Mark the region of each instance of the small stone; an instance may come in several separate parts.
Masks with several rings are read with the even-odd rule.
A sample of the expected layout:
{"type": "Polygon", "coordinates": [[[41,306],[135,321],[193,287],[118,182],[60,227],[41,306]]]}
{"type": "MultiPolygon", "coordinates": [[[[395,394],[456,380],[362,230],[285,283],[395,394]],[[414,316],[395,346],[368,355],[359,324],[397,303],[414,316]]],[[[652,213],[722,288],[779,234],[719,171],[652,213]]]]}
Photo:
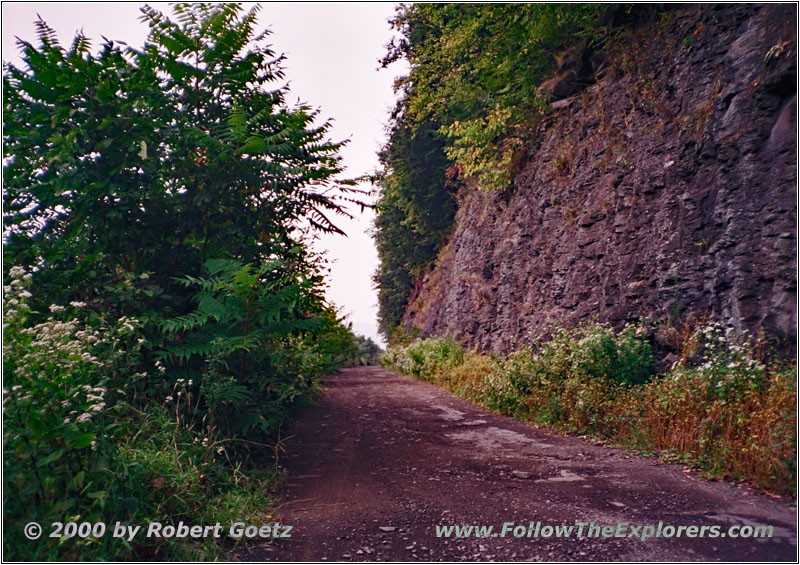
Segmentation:
{"type": "Polygon", "coordinates": [[[522,479],[528,479],[532,477],[532,474],[527,472],[515,470],[511,471],[511,473],[514,477],[522,479]]]}
{"type": "Polygon", "coordinates": [[[384,532],[392,532],[396,531],[397,528],[393,526],[380,526],[378,529],[384,532]]]}

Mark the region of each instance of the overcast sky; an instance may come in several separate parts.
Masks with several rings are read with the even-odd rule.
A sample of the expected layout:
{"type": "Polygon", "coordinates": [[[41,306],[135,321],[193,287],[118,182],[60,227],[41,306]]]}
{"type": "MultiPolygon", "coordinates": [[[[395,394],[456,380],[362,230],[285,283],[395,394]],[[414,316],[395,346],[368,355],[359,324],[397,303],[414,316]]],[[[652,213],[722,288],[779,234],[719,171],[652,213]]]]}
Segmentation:
{"type": "MultiPolygon", "coordinates": [[[[262,3],[259,24],[272,30],[271,42],[275,51],[287,54],[286,77],[290,84],[290,94],[287,101],[293,104],[299,100],[321,109],[321,118],[333,118],[332,140],[351,139],[342,152],[347,177],[373,173],[378,167],[376,153],[385,140],[384,126],[394,101],[392,85],[395,76],[404,70],[400,66],[378,71],[378,60],[384,53],[391,34],[387,21],[394,13],[394,3],[271,3],[262,3]]],[[[140,3],[76,2],[39,3],[35,2],[2,2],[2,60],[19,64],[15,35],[36,44],[36,37],[33,24],[39,14],[58,34],[63,45],[68,46],[78,29],[98,45],[102,42],[100,35],[136,46],[142,45],[147,33],[146,25],[138,21],[140,3]]],[[[325,250],[332,263],[327,296],[352,321],[355,332],[377,339],[377,296],[371,280],[378,263],[373,243],[368,233],[372,226],[373,214],[368,210],[362,214],[357,208],[351,211],[357,216],[353,221],[340,220],[339,225],[349,236],[323,236],[314,247],[325,250]]],[[[172,13],[167,3],[151,1],[150,5],[166,13],[172,13]]]]}

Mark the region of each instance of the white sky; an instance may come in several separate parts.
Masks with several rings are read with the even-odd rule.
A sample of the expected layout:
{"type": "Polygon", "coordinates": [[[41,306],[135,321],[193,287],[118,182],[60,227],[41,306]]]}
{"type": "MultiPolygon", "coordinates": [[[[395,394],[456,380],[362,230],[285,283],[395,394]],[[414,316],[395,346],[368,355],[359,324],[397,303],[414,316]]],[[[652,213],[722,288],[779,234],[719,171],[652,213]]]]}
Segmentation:
{"type": "MultiPolygon", "coordinates": [[[[385,140],[384,126],[395,100],[392,88],[394,77],[406,70],[398,66],[378,71],[378,60],[384,53],[392,34],[387,21],[394,13],[395,3],[302,3],[264,2],[259,17],[260,28],[269,27],[273,33],[269,41],[276,52],[287,54],[286,76],[291,88],[287,102],[292,104],[299,100],[321,110],[321,119],[333,118],[331,138],[338,141],[347,138],[351,140],[342,152],[346,176],[353,177],[374,172],[378,166],[376,153],[385,140]]],[[[138,20],[140,3],[104,2],[2,2],[2,60],[20,64],[15,36],[37,44],[33,23],[39,14],[57,32],[63,45],[67,47],[79,29],[98,46],[102,42],[101,35],[136,46],[142,45],[147,34],[147,26],[138,20]]],[[[354,220],[339,219],[338,224],[349,236],[322,236],[314,248],[327,250],[327,257],[332,261],[327,296],[351,321],[356,332],[382,342],[377,332],[377,296],[372,284],[372,276],[378,265],[377,255],[368,232],[372,227],[373,213],[368,210],[363,213],[353,208],[354,220]]],[[[171,9],[166,2],[150,2],[151,6],[171,15],[171,9]]],[[[253,3],[243,3],[247,9],[253,3]]]]}

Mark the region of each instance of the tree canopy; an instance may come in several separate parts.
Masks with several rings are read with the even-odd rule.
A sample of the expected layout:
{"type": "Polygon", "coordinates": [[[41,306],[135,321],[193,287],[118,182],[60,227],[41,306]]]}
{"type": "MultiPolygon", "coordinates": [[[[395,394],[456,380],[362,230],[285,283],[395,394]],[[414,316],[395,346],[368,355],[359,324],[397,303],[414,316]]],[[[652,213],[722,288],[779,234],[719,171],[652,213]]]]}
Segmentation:
{"type": "MultiPolygon", "coordinates": [[[[23,525],[34,517],[43,523],[62,519],[68,509],[74,520],[146,522],[199,515],[214,497],[263,501],[230,477],[252,459],[256,445],[263,463],[291,408],[315,395],[320,378],[346,363],[357,362],[364,348],[323,296],[324,262],[307,248],[305,236],[317,232],[342,233],[336,222],[360,196],[352,181],[343,180],[339,152],[344,143],[328,140],[330,125],[307,105],[287,106],[282,57],[267,44],[269,31],[256,31],[257,7],[246,12],[239,4],[178,4],[171,18],[146,5],[141,10],[150,33],[140,49],[105,39],[96,51],[81,33],[65,48],[45,21],[37,21],[38,45],[19,40],[24,65],[5,64],[3,80],[4,362],[4,520],[14,534],[4,539],[5,555],[28,558],[105,559],[130,553],[119,540],[53,540],[35,547],[19,543],[23,525]],[[197,471],[206,483],[175,479],[179,493],[147,486],[183,476],[186,469],[197,471]]],[[[137,549],[137,558],[164,557],[160,545],[137,549]]]]}
{"type": "Polygon", "coordinates": [[[150,35],[141,50],[106,40],[97,55],[92,53],[90,39],[79,35],[68,49],[59,45],[51,28],[38,21],[40,48],[21,41],[25,68],[7,65],[4,77],[4,138],[7,162],[4,172],[6,251],[16,262],[39,268],[36,275],[56,293],[70,288],[85,298],[100,298],[103,283],[117,279],[121,273],[152,273],[149,285],[172,290],[172,276],[198,272],[207,258],[230,257],[246,262],[266,260],[293,247],[302,228],[338,232],[334,216],[345,214],[338,150],[343,144],[326,140],[329,123],[314,124],[318,114],[307,107],[287,108],[281,60],[265,42],[269,32],[255,33],[256,7],[245,14],[239,5],[176,4],[174,21],[145,5],[142,18],[150,27],[150,35]]]}

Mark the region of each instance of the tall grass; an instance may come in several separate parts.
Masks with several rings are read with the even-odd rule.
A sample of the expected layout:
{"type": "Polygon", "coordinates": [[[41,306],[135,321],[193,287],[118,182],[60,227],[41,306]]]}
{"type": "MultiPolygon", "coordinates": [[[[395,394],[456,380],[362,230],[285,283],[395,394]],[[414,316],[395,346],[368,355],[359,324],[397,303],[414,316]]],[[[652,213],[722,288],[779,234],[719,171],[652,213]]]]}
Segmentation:
{"type": "Polygon", "coordinates": [[[628,447],[687,462],[713,476],[743,480],[778,493],[793,495],[796,483],[796,363],[771,361],[761,353],[761,344],[747,336],[734,336],[711,322],[683,332],[676,363],[664,374],[654,374],[650,345],[642,329],[631,325],[618,332],[600,323],[555,331],[553,336],[503,358],[463,351],[454,341],[435,338],[389,349],[382,359],[383,365],[400,373],[429,381],[486,408],[560,430],[607,439],[628,447]]]}

